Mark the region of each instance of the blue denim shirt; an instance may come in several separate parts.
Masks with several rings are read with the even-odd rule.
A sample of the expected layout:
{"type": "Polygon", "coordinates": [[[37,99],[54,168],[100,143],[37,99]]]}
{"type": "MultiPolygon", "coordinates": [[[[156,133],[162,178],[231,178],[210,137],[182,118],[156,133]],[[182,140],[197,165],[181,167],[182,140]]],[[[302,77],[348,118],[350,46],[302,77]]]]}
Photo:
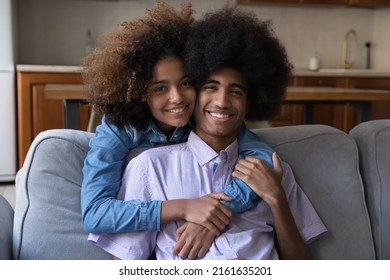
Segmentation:
{"type": "MultiPolygon", "coordinates": [[[[84,230],[90,233],[105,233],[126,232],[147,230],[154,231],[160,230],[160,221],[161,201],[141,201],[137,200],[127,201],[117,200],[116,197],[120,187],[122,174],[126,163],[126,157],[132,149],[139,147],[152,147],[158,144],[171,143],[179,143],[187,140],[189,133],[193,128],[191,122],[184,126],[177,128],[169,139],[152,122],[146,129],[141,131],[137,130],[128,123],[121,127],[108,123],[103,116],[102,124],[97,127],[95,137],[90,140],[90,149],[85,160],[83,170],[83,179],[81,193],[81,208],[84,230]]],[[[257,203],[259,199],[256,195],[245,183],[238,179],[233,179],[232,183],[222,191],[234,199],[230,202],[222,202],[236,213],[240,213],[252,209],[257,203]]],[[[272,161],[271,156],[273,151],[269,146],[243,125],[240,130],[238,138],[240,155],[244,157],[250,155],[261,159],[272,167],[272,161]]]]}

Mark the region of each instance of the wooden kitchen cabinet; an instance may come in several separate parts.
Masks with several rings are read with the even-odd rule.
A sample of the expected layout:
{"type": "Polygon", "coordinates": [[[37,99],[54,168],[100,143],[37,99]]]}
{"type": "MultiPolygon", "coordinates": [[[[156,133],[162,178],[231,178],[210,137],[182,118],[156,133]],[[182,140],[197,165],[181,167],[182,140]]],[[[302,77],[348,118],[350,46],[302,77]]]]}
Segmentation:
{"type": "MultiPolygon", "coordinates": [[[[348,77],[347,80],[347,87],[352,88],[378,89],[385,90],[390,90],[390,78],[386,77],[371,77],[367,78],[361,77],[358,78],[354,77],[348,77]]],[[[390,119],[390,101],[372,101],[371,104],[371,114],[370,119],[374,120],[375,119],[390,119]]]]}
{"type": "Polygon", "coordinates": [[[349,4],[352,6],[360,6],[365,7],[363,6],[372,7],[382,7],[390,6],[390,1],[388,0],[349,0],[350,2],[349,4]]]}
{"type": "MultiPolygon", "coordinates": [[[[338,104],[317,104],[313,105],[313,123],[324,124],[332,126],[344,131],[348,131],[357,123],[358,112],[355,107],[348,103],[342,103],[338,104]]],[[[323,77],[319,76],[315,77],[298,77],[300,76],[294,78],[294,86],[304,86],[311,87],[309,86],[326,87],[339,87],[343,88],[347,87],[347,80],[343,77],[323,77]]]]}
{"type": "MultiPolygon", "coordinates": [[[[336,104],[333,101],[328,103],[324,102],[319,103],[313,102],[312,109],[312,123],[330,125],[348,133],[359,121],[359,116],[361,108],[355,103],[351,102],[340,102],[336,104]]],[[[349,88],[367,89],[390,90],[390,79],[387,77],[364,77],[342,76],[317,76],[295,75],[290,86],[305,87],[326,87],[349,88]]],[[[271,121],[271,126],[295,125],[304,123],[304,109],[302,105],[283,104],[281,113],[271,121]]],[[[370,101],[371,112],[369,116],[369,120],[378,119],[390,119],[390,101],[370,101]]]]}
{"type": "Polygon", "coordinates": [[[262,0],[237,0],[237,4],[240,5],[249,5],[268,4],[286,4],[290,3],[295,4],[299,4],[300,2],[300,0],[262,0]]]}
{"type": "Polygon", "coordinates": [[[302,105],[294,104],[283,104],[280,109],[279,113],[271,120],[270,121],[270,125],[275,127],[280,126],[286,126],[297,125],[302,124],[304,120],[303,117],[303,107],[302,105]]]}
{"type": "Polygon", "coordinates": [[[319,5],[330,5],[339,6],[364,7],[368,8],[383,7],[390,6],[390,1],[386,0],[237,0],[237,5],[271,5],[294,4],[301,4],[301,5],[305,4],[310,5],[308,4],[319,5]]]}
{"type": "Polygon", "coordinates": [[[348,5],[350,0],[301,0],[300,3],[305,4],[318,4],[335,5],[348,5]]]}
{"type": "MultiPolygon", "coordinates": [[[[24,159],[33,140],[39,133],[45,130],[52,129],[64,128],[64,120],[63,103],[61,100],[47,99],[44,95],[44,88],[45,84],[82,84],[81,73],[75,73],[29,72],[18,71],[17,76],[17,106],[18,118],[17,122],[18,126],[18,164],[19,168],[23,165],[24,159]]],[[[88,105],[80,105],[80,129],[86,130],[90,114],[90,109],[88,105]]]]}

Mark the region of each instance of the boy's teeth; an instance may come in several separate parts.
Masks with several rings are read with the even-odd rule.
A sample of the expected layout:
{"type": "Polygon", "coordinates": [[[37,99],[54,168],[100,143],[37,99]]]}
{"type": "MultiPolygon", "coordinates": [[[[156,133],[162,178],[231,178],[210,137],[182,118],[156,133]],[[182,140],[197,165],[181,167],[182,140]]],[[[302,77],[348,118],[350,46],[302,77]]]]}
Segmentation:
{"type": "Polygon", "coordinates": [[[217,118],[226,118],[230,115],[224,114],[214,113],[210,113],[211,115],[217,118]]]}

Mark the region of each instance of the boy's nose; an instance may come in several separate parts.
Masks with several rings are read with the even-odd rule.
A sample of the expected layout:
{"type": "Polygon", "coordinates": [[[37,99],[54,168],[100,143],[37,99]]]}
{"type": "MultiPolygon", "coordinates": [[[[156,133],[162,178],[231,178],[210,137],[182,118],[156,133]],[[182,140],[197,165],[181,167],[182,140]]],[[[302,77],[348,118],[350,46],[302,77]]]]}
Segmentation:
{"type": "Polygon", "coordinates": [[[214,96],[214,100],[215,104],[222,108],[225,107],[229,107],[230,101],[229,95],[227,91],[224,89],[220,89],[214,96]]]}

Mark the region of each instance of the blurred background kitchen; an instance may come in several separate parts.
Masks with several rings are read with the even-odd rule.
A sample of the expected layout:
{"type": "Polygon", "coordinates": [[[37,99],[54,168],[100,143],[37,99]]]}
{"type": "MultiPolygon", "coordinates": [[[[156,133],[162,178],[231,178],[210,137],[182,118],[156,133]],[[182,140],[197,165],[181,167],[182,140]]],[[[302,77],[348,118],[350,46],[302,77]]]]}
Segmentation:
{"type": "MultiPolygon", "coordinates": [[[[142,16],[147,8],[154,6],[155,0],[0,0],[0,86],[1,102],[0,115],[2,136],[0,142],[0,192],[12,202],[14,198],[14,178],[17,171],[23,163],[29,146],[36,135],[43,130],[53,128],[64,128],[63,100],[49,99],[44,85],[53,84],[82,84],[79,66],[86,52],[92,48],[100,34],[114,30],[120,22],[142,16]]],[[[272,21],[275,33],[285,45],[289,56],[295,68],[291,86],[377,89],[390,91],[390,0],[384,0],[240,0],[192,0],[193,7],[198,18],[206,11],[219,8],[226,4],[252,10],[260,19],[272,21]]],[[[310,123],[322,123],[338,127],[346,132],[361,119],[362,113],[348,102],[340,102],[336,104],[317,105],[312,108],[310,123]]],[[[305,114],[307,108],[297,104],[286,105],[278,118],[268,124],[272,126],[308,123],[305,114]]],[[[371,111],[365,119],[382,118],[389,118],[389,101],[372,101],[371,111]]],[[[79,129],[87,129],[90,113],[88,105],[81,102],[79,108],[79,129]]],[[[176,0],[166,0],[166,2],[176,7],[188,1],[176,0]]]]}
{"type": "MultiPolygon", "coordinates": [[[[274,0],[272,5],[263,5],[258,0],[259,5],[241,6],[253,11],[262,19],[272,21],[277,35],[286,46],[292,61],[297,68],[308,68],[309,59],[317,52],[323,68],[332,68],[339,67],[342,45],[346,32],[353,28],[358,35],[358,39],[352,50],[356,62],[355,67],[365,67],[365,42],[372,42],[372,68],[388,68],[390,59],[390,33],[387,27],[390,26],[390,8],[376,8],[348,7],[344,5],[313,5],[307,4],[285,5],[286,0],[274,0]]],[[[145,9],[154,5],[155,0],[112,0],[102,1],[80,0],[16,0],[17,4],[19,51],[18,63],[31,64],[78,65],[84,53],[84,47],[87,31],[90,30],[93,38],[102,33],[113,30],[121,21],[131,19],[144,14],[145,9]]],[[[193,7],[199,17],[207,10],[218,8],[226,4],[236,2],[228,0],[192,0],[193,7]]],[[[168,0],[174,7],[189,1],[176,0],[168,0]]],[[[318,0],[311,2],[336,3],[336,0],[318,0]]],[[[375,0],[365,1],[374,4],[375,0]]],[[[347,1],[339,0],[340,4],[347,1]]],[[[380,1],[387,2],[390,6],[390,1],[380,1]]]]}

